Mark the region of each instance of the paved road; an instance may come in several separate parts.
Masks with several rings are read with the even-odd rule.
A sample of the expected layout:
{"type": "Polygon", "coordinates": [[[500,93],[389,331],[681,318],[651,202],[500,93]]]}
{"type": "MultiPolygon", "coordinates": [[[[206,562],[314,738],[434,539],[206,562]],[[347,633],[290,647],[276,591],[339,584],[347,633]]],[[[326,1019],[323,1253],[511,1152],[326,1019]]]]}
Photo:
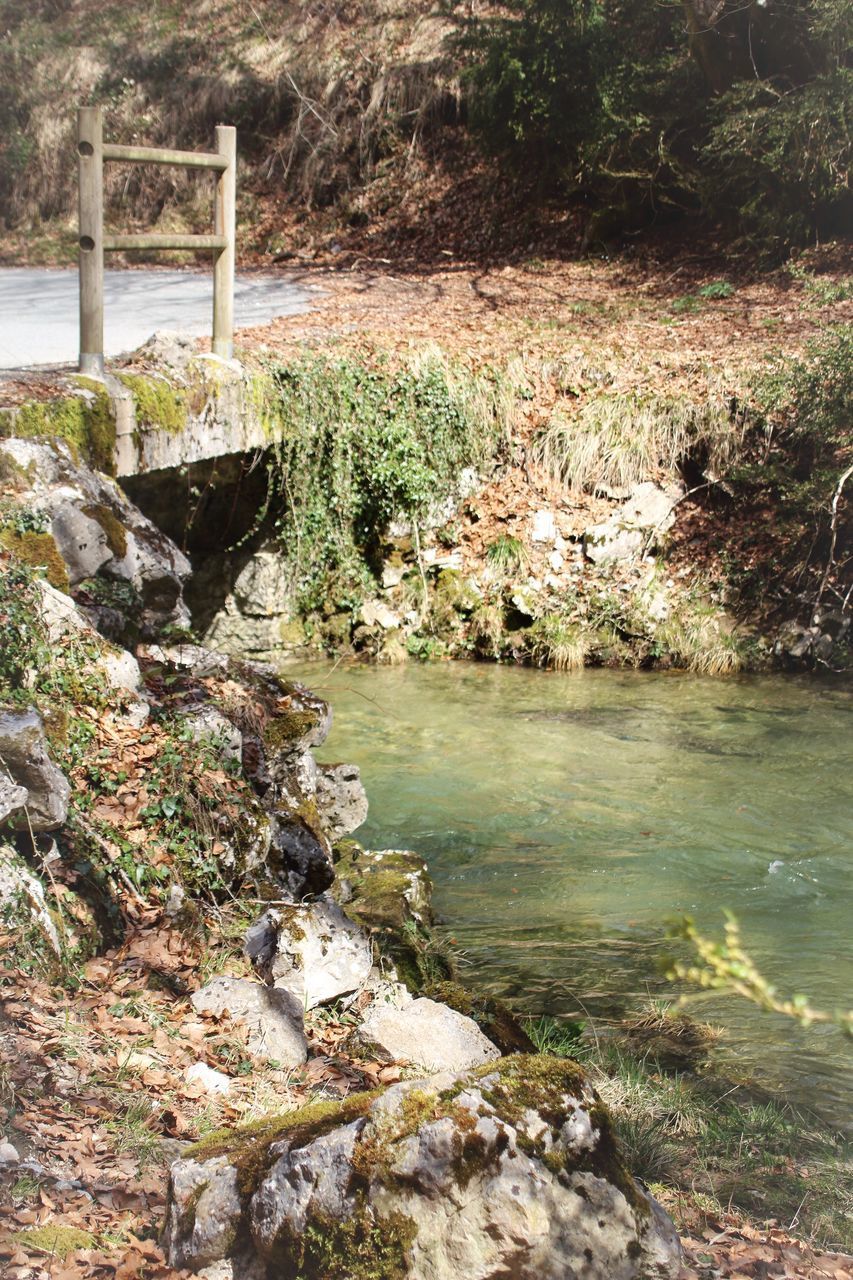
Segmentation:
{"type": "MultiPolygon", "coordinates": [[[[76,363],[78,351],[78,277],[75,269],[23,268],[0,268],[0,371],[36,365],[76,363]]],[[[212,272],[158,270],[111,270],[105,272],[105,354],[112,357],[137,348],[157,329],[179,329],[200,337],[210,333],[212,310],[212,272]]],[[[251,275],[238,277],[235,288],[235,324],[237,328],[263,324],[279,316],[297,314],[310,308],[312,290],[280,278],[251,275]]]]}

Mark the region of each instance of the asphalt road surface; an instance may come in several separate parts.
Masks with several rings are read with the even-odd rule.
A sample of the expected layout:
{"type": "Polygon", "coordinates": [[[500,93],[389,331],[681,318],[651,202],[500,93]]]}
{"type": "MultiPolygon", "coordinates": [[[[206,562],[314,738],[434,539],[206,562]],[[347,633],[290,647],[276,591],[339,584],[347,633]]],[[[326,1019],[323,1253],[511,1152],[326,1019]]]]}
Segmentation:
{"type": "MultiPolygon", "coordinates": [[[[33,366],[76,363],[78,354],[78,278],[76,269],[22,268],[0,268],[0,371],[33,366]]],[[[212,272],[153,270],[106,270],[105,275],[105,354],[109,357],[135,350],[158,329],[180,330],[199,337],[210,333],[212,322],[212,272]]],[[[310,310],[312,290],[279,277],[238,275],[235,286],[235,329],[264,324],[277,317],[310,310]]]]}

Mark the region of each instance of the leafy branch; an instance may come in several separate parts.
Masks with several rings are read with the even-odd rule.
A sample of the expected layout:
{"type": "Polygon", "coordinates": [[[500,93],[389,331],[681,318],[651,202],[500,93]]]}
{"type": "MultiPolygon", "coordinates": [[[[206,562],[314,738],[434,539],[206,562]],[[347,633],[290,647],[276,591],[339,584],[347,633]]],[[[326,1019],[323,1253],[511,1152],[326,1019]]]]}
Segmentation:
{"type": "Polygon", "coordinates": [[[671,980],[679,979],[707,989],[723,990],[741,996],[764,1010],[781,1014],[793,1019],[806,1028],[818,1023],[836,1025],[845,1035],[853,1037],[853,1011],[836,1010],[832,1012],[814,1008],[806,995],[797,994],[783,998],[760,972],[742,944],[739,923],[731,912],[726,911],[725,935],[723,941],[715,941],[699,933],[692,917],[685,917],[673,934],[692,944],[700,963],[687,964],[675,961],[667,975],[671,980]]]}

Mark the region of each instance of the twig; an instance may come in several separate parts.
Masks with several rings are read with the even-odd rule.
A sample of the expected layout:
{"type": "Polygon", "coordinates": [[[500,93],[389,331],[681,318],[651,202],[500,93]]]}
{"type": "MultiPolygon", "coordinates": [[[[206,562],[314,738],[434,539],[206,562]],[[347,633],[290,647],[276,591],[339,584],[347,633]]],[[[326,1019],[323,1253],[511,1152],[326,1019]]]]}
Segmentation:
{"type": "Polygon", "coordinates": [[[834,493],[831,505],[831,542],[827,561],[817,596],[814,603],[813,612],[816,612],[820,604],[830,574],[835,561],[835,551],[837,542],[838,520],[838,505],[845,483],[853,473],[853,464],[851,464],[838,480],[834,493]]]}
{"type": "Polygon", "coordinates": [[[112,868],[117,874],[128,891],[139,905],[147,909],[150,905],[140,894],[125,871],[115,863],[113,854],[104,838],[75,810],[73,816],[69,815],[69,825],[75,825],[96,844],[108,859],[112,868]]]}

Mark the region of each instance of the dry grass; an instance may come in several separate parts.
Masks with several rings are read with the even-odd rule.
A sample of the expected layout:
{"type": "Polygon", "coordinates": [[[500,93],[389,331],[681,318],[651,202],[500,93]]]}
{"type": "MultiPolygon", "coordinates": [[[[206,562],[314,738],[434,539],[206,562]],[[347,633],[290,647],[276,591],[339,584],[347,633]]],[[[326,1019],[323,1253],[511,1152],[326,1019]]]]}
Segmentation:
{"type": "Polygon", "coordinates": [[[576,492],[587,491],[625,490],[632,484],[662,473],[674,475],[686,457],[699,457],[709,480],[723,475],[738,452],[743,438],[743,424],[737,413],[732,392],[720,378],[709,378],[705,395],[696,399],[644,393],[604,392],[588,398],[576,412],[568,412],[564,404],[557,408],[535,444],[536,460],[553,480],[576,492]]]}
{"type": "MultiPolygon", "coordinates": [[[[216,122],[235,122],[240,132],[243,190],[287,183],[288,194],[311,207],[325,207],[373,178],[390,158],[398,178],[434,127],[459,115],[460,89],[456,66],[444,40],[454,23],[417,2],[401,12],[387,0],[371,0],[354,21],[344,4],[316,6],[303,0],[284,15],[270,0],[244,6],[220,0],[185,18],[163,0],[155,0],[145,11],[90,1],[48,14],[25,6],[10,11],[0,72],[0,116],[13,120],[13,137],[0,161],[0,214],[10,226],[34,225],[43,219],[71,219],[77,194],[74,155],[74,102],[103,103],[109,140],[207,149],[216,122]]],[[[108,219],[172,227],[210,221],[210,177],[146,166],[109,165],[105,171],[108,219]]]]}

